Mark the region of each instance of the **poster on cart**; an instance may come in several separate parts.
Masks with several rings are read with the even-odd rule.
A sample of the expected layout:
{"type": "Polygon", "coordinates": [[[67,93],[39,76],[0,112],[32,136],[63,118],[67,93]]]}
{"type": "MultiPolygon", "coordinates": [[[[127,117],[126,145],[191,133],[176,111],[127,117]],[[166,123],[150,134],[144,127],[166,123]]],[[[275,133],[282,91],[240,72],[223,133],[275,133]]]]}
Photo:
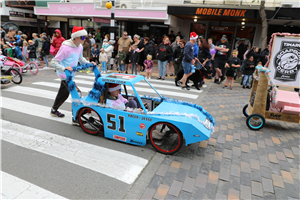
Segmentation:
{"type": "Polygon", "coordinates": [[[275,35],[273,42],[271,49],[272,49],[270,61],[268,68],[271,70],[270,75],[276,85],[288,86],[296,88],[300,88],[300,37],[290,36],[279,36],[275,35]]]}

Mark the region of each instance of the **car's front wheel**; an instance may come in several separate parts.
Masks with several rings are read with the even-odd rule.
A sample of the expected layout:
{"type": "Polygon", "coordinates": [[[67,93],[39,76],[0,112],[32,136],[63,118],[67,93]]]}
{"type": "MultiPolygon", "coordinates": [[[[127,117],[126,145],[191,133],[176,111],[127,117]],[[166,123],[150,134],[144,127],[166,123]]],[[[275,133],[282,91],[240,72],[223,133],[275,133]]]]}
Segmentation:
{"type": "Polygon", "coordinates": [[[169,123],[164,122],[160,122],[151,126],[149,130],[149,139],[152,146],[159,152],[167,155],[176,153],[182,147],[183,143],[183,138],[182,134],[178,128],[173,125],[169,123]]]}
{"type": "Polygon", "coordinates": [[[101,118],[98,113],[94,110],[90,108],[82,108],[79,113],[78,118],[80,125],[85,132],[91,135],[98,135],[102,130],[103,132],[103,122],[101,118]]]}

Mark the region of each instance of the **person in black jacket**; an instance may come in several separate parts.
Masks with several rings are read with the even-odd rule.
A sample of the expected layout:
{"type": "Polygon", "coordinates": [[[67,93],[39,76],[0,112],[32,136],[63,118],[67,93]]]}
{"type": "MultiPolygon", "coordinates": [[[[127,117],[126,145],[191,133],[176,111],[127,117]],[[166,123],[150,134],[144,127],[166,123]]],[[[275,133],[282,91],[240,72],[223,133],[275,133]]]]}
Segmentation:
{"type": "Polygon", "coordinates": [[[30,63],[31,61],[35,62],[36,60],[36,47],[34,46],[34,42],[31,40],[29,40],[29,47],[28,45],[27,50],[29,54],[30,63]]]}
{"type": "Polygon", "coordinates": [[[267,62],[268,60],[267,56],[269,56],[269,45],[267,45],[267,46],[261,53],[261,55],[265,56],[265,58],[261,60],[262,62],[263,67],[267,62]]]}
{"type": "Polygon", "coordinates": [[[177,46],[173,54],[174,62],[173,60],[174,64],[174,71],[176,77],[177,75],[178,70],[182,68],[182,64],[183,56],[184,47],[186,43],[184,39],[181,39],[179,43],[179,44],[178,48],[177,46]]]}
{"type": "Polygon", "coordinates": [[[245,90],[245,87],[249,89],[250,89],[249,85],[253,74],[255,70],[254,56],[253,58],[253,56],[249,56],[247,61],[245,63],[244,70],[243,87],[245,90]]]}
{"type": "Polygon", "coordinates": [[[49,67],[48,58],[49,53],[50,49],[50,40],[46,37],[48,36],[43,35],[42,38],[43,43],[42,47],[42,51],[41,52],[43,56],[43,60],[46,62],[46,66],[49,67]]]}
{"type": "Polygon", "coordinates": [[[159,77],[156,79],[160,79],[164,81],[167,68],[168,59],[172,57],[173,56],[173,52],[171,46],[169,42],[170,42],[168,37],[166,35],[163,39],[163,41],[158,47],[157,57],[158,61],[159,73],[159,77]]]}
{"type": "Polygon", "coordinates": [[[137,47],[138,46],[134,44],[133,46],[132,44],[131,51],[129,61],[131,63],[132,67],[132,75],[134,70],[135,70],[135,74],[137,75],[137,66],[140,59],[140,55],[139,50],[137,47]]]}
{"type": "Polygon", "coordinates": [[[147,55],[152,55],[152,61],[155,57],[155,53],[154,42],[147,37],[145,37],[144,40],[145,45],[144,49],[143,53],[144,51],[144,56],[146,59],[147,55]]]}
{"type": "Polygon", "coordinates": [[[253,49],[247,54],[247,58],[251,58],[249,57],[253,56],[253,60],[255,67],[259,61],[263,61],[266,57],[267,59],[267,55],[262,55],[258,53],[259,49],[256,45],[254,48],[253,46],[253,49]]]}

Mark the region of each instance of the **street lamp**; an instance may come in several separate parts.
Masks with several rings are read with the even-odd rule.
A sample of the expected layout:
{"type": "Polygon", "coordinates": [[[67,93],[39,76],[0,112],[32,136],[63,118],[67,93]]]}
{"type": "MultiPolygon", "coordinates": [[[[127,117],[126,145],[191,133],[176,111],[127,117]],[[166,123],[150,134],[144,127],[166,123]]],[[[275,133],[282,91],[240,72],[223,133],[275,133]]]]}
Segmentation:
{"type": "Polygon", "coordinates": [[[114,0],[110,0],[112,1],[108,1],[106,4],[106,8],[109,9],[111,9],[111,18],[110,22],[111,30],[110,37],[113,41],[114,39],[114,29],[115,25],[114,14],[114,0]]]}

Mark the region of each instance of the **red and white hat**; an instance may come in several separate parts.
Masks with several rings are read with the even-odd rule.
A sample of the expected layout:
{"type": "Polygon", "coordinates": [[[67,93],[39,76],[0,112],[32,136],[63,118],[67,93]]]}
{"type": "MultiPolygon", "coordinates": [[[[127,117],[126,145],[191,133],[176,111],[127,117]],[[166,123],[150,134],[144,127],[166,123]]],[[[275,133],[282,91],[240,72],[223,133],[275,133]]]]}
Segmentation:
{"type": "Polygon", "coordinates": [[[190,35],[190,40],[197,40],[198,39],[198,35],[194,32],[191,32],[190,35]]]}
{"type": "Polygon", "coordinates": [[[88,34],[86,30],[82,27],[74,26],[72,31],[71,38],[71,39],[75,39],[75,38],[83,36],[87,36],[88,34]]]}
{"type": "Polygon", "coordinates": [[[108,91],[111,92],[121,89],[121,85],[119,84],[109,83],[109,86],[108,91]]]}

